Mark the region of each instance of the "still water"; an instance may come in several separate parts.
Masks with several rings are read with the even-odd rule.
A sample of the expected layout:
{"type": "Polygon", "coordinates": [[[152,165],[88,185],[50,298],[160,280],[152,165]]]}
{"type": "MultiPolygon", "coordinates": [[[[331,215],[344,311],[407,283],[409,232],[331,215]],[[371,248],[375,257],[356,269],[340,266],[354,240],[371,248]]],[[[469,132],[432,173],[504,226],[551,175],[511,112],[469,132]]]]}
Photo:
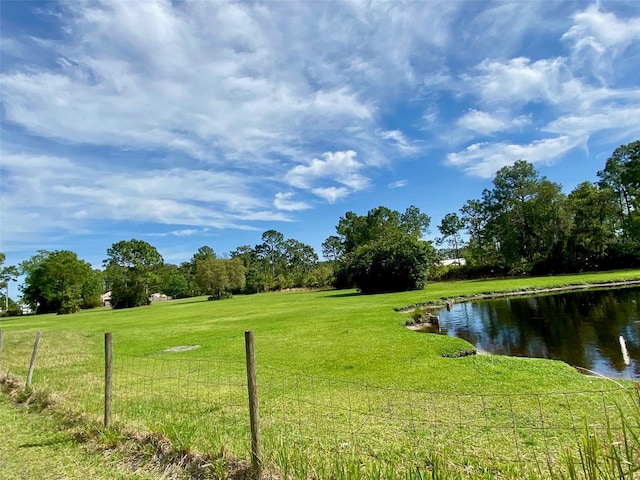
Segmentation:
{"type": "Polygon", "coordinates": [[[449,312],[445,309],[439,312],[441,333],[462,338],[475,345],[478,350],[496,354],[557,359],[613,378],[640,379],[640,288],[574,292],[533,297],[500,299],[457,304],[449,312]],[[619,336],[624,338],[629,359],[624,359],[619,336]]]}

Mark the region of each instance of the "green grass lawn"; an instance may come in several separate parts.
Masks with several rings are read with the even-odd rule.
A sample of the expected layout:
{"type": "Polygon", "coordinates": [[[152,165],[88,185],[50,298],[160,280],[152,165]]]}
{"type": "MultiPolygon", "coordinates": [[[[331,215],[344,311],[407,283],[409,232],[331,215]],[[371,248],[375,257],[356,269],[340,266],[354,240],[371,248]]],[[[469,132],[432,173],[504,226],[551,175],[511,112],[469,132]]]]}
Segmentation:
{"type": "Polygon", "coordinates": [[[57,480],[61,479],[70,480],[136,480],[159,478],[143,472],[133,472],[120,464],[120,459],[116,456],[107,457],[102,454],[88,451],[72,439],[67,432],[59,430],[59,422],[47,415],[36,415],[28,413],[25,408],[18,408],[10,404],[7,397],[0,397],[0,466],[0,480],[57,480]]]}
{"type": "Polygon", "coordinates": [[[431,283],[422,291],[362,296],[353,291],[294,292],[240,296],[213,303],[203,298],[179,300],[128,310],[99,309],[68,316],[45,315],[0,320],[5,337],[0,370],[24,378],[36,329],[43,332],[34,383],[56,392],[63,402],[100,420],[102,400],[102,333],[113,332],[116,358],[114,413],[117,424],[164,433],[177,449],[220,452],[231,457],[249,458],[243,335],[246,330],[255,331],[259,389],[266,457],[273,468],[290,477],[380,478],[385,471],[406,471],[407,478],[434,463],[444,451],[453,470],[490,475],[487,465],[515,479],[532,464],[542,475],[557,467],[569,441],[575,441],[585,423],[603,428],[607,413],[618,405],[630,408],[629,392],[606,380],[584,376],[563,362],[482,355],[452,358],[442,356],[471,348],[464,340],[433,334],[418,334],[402,327],[407,317],[395,308],[484,293],[640,279],[640,269],[592,274],[482,281],[431,283]],[[198,346],[186,352],[162,353],[166,349],[181,346],[198,346]]]}

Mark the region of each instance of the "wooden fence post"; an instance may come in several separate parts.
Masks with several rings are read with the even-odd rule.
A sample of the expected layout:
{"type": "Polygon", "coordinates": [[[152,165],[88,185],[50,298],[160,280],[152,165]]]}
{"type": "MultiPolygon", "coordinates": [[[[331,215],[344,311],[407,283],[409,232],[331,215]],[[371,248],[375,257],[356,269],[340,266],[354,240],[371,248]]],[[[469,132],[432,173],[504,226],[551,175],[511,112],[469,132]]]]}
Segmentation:
{"type": "Polygon", "coordinates": [[[253,331],[245,331],[245,338],[246,361],[247,371],[247,382],[249,406],[251,433],[251,456],[252,468],[257,479],[261,478],[262,472],[262,459],[261,448],[259,408],[258,401],[256,368],[253,331]]]}
{"type": "Polygon", "coordinates": [[[111,427],[111,413],[112,391],[113,358],[113,342],[112,333],[105,333],[105,377],[104,400],[104,426],[106,430],[111,427]]]}
{"type": "Polygon", "coordinates": [[[39,344],[41,335],[41,331],[37,331],[33,350],[28,371],[25,387],[25,390],[29,390],[31,386],[33,372],[35,365],[36,358],[39,344]]]}

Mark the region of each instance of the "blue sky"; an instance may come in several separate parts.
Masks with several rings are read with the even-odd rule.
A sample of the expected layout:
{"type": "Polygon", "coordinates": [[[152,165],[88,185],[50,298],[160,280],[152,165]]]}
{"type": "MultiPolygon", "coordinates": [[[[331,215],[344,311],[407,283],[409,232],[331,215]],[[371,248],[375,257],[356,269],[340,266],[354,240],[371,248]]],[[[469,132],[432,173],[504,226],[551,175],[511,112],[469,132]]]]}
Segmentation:
{"type": "Polygon", "coordinates": [[[256,245],[265,230],[274,229],[317,248],[334,230],[340,216],[349,210],[362,214],[381,204],[400,211],[413,204],[432,217],[432,237],[441,218],[482,193],[498,169],[519,159],[531,161],[542,174],[561,184],[567,193],[583,180],[593,181],[614,148],[640,138],[640,2],[473,2],[437,1],[393,2],[330,1],[326,2],[120,1],[88,2],[1,2],[1,12],[1,249],[12,265],[32,256],[39,249],[68,249],[98,267],[115,241],[137,238],[155,245],[168,263],[186,261],[203,244],[222,254],[244,244],[256,245]]]}

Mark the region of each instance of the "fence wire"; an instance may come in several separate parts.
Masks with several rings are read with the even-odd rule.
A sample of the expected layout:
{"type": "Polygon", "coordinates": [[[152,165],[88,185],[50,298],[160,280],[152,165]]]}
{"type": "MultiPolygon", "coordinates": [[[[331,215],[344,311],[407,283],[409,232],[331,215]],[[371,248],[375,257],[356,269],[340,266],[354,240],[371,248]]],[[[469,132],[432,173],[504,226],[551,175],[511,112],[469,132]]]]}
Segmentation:
{"type": "MultiPolygon", "coordinates": [[[[500,394],[433,392],[385,387],[303,374],[258,363],[258,390],[265,466],[279,478],[383,478],[386,472],[393,478],[420,478],[439,464],[468,477],[478,472],[499,475],[555,477],[570,448],[575,448],[589,434],[609,441],[624,438],[627,418],[640,436],[640,391],[636,388],[616,388],[577,392],[500,394]]],[[[176,447],[212,453],[228,453],[240,458],[250,458],[250,434],[245,363],[165,354],[138,356],[114,352],[113,423],[148,432],[164,433],[176,447]]],[[[98,421],[102,416],[104,385],[104,355],[100,338],[92,334],[46,332],[42,337],[32,384],[56,393],[59,399],[98,421]],[[80,334],[87,348],[82,351],[65,351],[65,344],[75,342],[80,334]]],[[[35,332],[8,332],[4,333],[4,346],[0,360],[0,375],[26,376],[35,332]]]]}
{"type": "Polygon", "coordinates": [[[468,473],[476,466],[492,465],[496,468],[520,469],[521,474],[554,475],[565,458],[568,446],[579,444],[587,427],[591,435],[619,437],[623,434],[623,416],[639,409],[638,392],[635,388],[577,392],[504,394],[464,394],[420,391],[380,387],[313,376],[261,366],[259,376],[261,407],[264,411],[263,437],[274,446],[265,450],[276,453],[271,462],[278,463],[285,454],[288,465],[297,465],[299,471],[318,469],[334,477],[336,465],[359,469],[382,468],[387,471],[401,472],[411,468],[413,472],[426,471],[440,458],[449,464],[461,466],[468,473]]]}
{"type": "Polygon", "coordinates": [[[247,392],[245,366],[242,362],[234,362],[203,359],[189,359],[173,358],[161,355],[145,356],[114,355],[113,411],[115,420],[147,430],[163,432],[181,447],[190,447],[205,451],[219,451],[223,449],[246,455],[250,437],[247,416],[247,392]]]}

